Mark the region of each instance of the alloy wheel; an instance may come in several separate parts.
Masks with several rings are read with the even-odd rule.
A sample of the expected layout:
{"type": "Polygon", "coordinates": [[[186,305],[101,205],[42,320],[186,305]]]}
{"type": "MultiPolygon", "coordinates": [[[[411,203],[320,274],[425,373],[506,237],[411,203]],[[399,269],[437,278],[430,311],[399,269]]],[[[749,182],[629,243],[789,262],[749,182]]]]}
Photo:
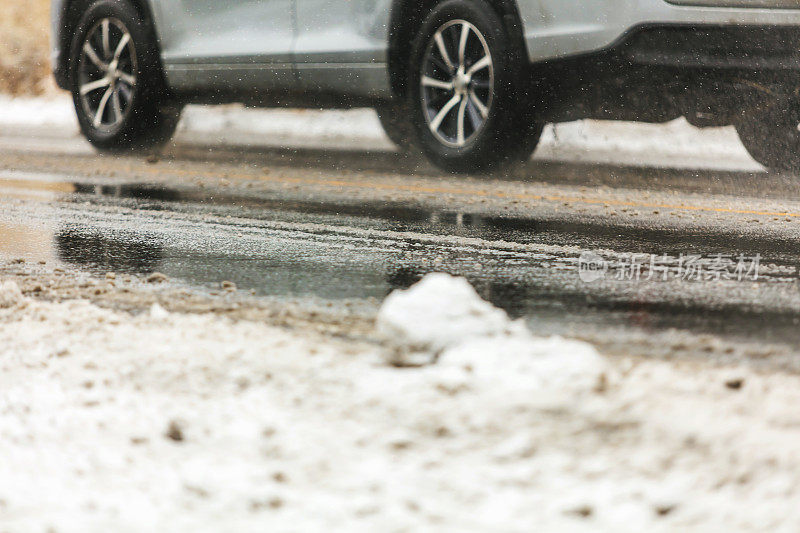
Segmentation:
{"type": "Polygon", "coordinates": [[[132,104],[137,86],[137,73],[136,50],[130,33],[120,20],[113,18],[103,18],[93,25],[87,33],[81,51],[78,73],[78,89],[82,106],[88,120],[94,129],[110,132],[116,130],[123,122],[132,109],[132,104]]]}
{"type": "Polygon", "coordinates": [[[492,105],[494,82],[494,67],[491,54],[485,38],[474,25],[464,20],[452,20],[443,25],[434,33],[425,51],[420,80],[422,104],[428,127],[438,141],[449,147],[462,148],[477,136],[486,122],[492,105]]]}

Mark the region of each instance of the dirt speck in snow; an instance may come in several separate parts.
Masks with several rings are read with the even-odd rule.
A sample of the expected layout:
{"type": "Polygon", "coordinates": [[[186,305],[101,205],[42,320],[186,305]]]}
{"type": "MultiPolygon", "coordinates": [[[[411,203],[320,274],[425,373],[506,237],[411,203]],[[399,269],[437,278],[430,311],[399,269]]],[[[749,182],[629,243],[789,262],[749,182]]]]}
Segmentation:
{"type": "Polygon", "coordinates": [[[734,378],[725,381],[725,386],[729,389],[734,390],[738,390],[742,388],[744,384],[744,379],[740,378],[734,378]]]}
{"type": "Polygon", "coordinates": [[[171,420],[168,425],[165,434],[166,437],[171,440],[177,442],[182,442],[184,439],[184,434],[182,424],[175,420],[171,420]]]}
{"type": "Polygon", "coordinates": [[[165,274],[158,272],[154,272],[147,277],[146,280],[149,283],[162,283],[170,279],[165,274]]]}

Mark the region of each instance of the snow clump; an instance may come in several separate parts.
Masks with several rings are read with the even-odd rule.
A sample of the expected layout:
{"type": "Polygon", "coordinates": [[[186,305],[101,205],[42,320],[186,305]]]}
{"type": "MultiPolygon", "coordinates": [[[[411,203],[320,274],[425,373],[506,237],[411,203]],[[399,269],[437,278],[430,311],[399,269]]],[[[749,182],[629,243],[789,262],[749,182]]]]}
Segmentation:
{"type": "Polygon", "coordinates": [[[481,299],[467,280],[440,273],[428,275],[409,289],[396,291],[387,297],[377,316],[377,331],[389,349],[388,358],[391,364],[399,366],[420,366],[434,363],[507,390],[587,390],[602,387],[607,375],[607,362],[590,344],[558,337],[542,338],[534,336],[521,321],[512,321],[504,311],[481,299]]]}
{"type": "Polygon", "coordinates": [[[386,298],[377,316],[378,333],[394,351],[395,363],[422,364],[432,362],[445,349],[474,338],[496,337],[510,334],[512,330],[520,331],[520,325],[511,322],[506,313],[481,299],[467,280],[441,273],[428,275],[408,290],[396,290],[386,298]]]}
{"type": "Polygon", "coordinates": [[[7,281],[3,282],[0,282],[0,308],[10,308],[19,304],[24,298],[18,285],[13,281],[7,281]]]}
{"type": "Polygon", "coordinates": [[[149,309],[149,313],[150,317],[156,320],[166,320],[169,316],[169,312],[163,308],[159,303],[153,303],[149,309]]]}

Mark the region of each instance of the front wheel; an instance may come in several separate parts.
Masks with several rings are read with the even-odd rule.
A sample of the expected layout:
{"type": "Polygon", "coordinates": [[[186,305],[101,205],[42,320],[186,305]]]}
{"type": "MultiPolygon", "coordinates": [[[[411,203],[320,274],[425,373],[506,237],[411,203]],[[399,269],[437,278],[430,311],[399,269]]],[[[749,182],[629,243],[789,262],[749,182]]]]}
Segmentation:
{"type": "Polygon", "coordinates": [[[153,34],[134,7],[127,1],[99,0],[89,6],[78,25],[71,48],[71,86],[74,105],[82,133],[95,148],[105,151],[123,151],[147,148],[162,144],[171,138],[178,124],[181,107],[168,101],[153,34]]]}
{"type": "Polygon", "coordinates": [[[420,147],[434,164],[452,172],[478,172],[527,159],[537,144],[543,126],[531,119],[530,107],[520,85],[525,66],[520,58],[525,56],[515,49],[505,32],[502,22],[491,6],[483,0],[447,0],[434,8],[424,21],[414,41],[408,80],[413,123],[420,147]]]}
{"type": "Polygon", "coordinates": [[[774,106],[770,108],[749,113],[740,119],[736,125],[737,132],[744,147],[755,160],[769,170],[795,173],[800,172],[800,109],[792,111],[793,106],[774,106]]]}

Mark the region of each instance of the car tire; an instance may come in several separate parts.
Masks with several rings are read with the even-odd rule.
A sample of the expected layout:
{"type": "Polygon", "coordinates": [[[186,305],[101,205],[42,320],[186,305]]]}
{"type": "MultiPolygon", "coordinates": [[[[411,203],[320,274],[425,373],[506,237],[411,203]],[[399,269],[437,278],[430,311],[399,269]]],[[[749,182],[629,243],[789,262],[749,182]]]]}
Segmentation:
{"type": "Polygon", "coordinates": [[[417,142],[424,153],[436,166],[455,173],[481,172],[527,159],[537,145],[543,126],[533,119],[521,80],[525,68],[523,51],[515,49],[505,30],[500,18],[485,0],[447,0],[434,8],[424,20],[413,42],[408,72],[409,104],[417,142]]]}
{"type": "Polygon", "coordinates": [[[800,131],[797,127],[800,123],[800,108],[791,112],[792,106],[774,106],[746,114],[736,123],[736,130],[743,145],[752,158],[769,170],[781,172],[800,172],[800,131]]]}
{"type": "Polygon", "coordinates": [[[72,96],[81,131],[88,141],[98,150],[115,152],[146,149],[158,146],[168,141],[174,133],[180,117],[181,106],[170,100],[160,65],[159,56],[152,30],[133,6],[125,0],[100,0],[90,5],[77,25],[70,51],[70,80],[72,96]]]}
{"type": "Polygon", "coordinates": [[[409,119],[405,106],[399,103],[393,102],[379,105],[375,108],[380,123],[385,133],[392,143],[402,152],[408,152],[412,150],[415,135],[413,127],[409,119]]]}

